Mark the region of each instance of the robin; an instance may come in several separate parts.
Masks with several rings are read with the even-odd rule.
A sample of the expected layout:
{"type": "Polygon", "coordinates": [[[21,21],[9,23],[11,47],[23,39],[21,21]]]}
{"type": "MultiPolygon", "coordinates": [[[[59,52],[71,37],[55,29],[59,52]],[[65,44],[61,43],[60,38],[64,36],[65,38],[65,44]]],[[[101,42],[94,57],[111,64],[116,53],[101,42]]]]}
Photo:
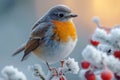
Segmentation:
{"type": "Polygon", "coordinates": [[[36,22],[32,29],[30,37],[28,41],[21,47],[16,50],[13,54],[13,56],[14,56],[19,53],[23,51],[24,51],[24,54],[21,60],[22,61],[26,59],[28,55],[32,52],[42,60],[46,62],[48,64],[46,65],[54,63],[62,60],[66,57],[71,53],[75,46],[77,41],[77,35],[75,26],[73,22],[72,23],[72,18],[77,17],[77,15],[72,13],[71,10],[71,9],[64,5],[57,5],[48,10],[48,12],[36,22]]]}

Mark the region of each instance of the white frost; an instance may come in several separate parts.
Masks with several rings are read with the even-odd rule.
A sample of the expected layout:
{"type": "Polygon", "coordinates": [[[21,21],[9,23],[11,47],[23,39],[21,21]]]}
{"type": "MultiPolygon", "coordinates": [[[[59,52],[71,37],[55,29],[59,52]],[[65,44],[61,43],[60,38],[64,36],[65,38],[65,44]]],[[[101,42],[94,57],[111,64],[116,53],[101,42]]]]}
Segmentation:
{"type": "Polygon", "coordinates": [[[79,70],[79,67],[78,62],[75,61],[74,58],[67,58],[69,59],[65,60],[65,64],[63,68],[69,70],[69,72],[74,73],[72,74],[77,74],[79,70]]]}
{"type": "Polygon", "coordinates": [[[32,72],[33,76],[39,78],[43,78],[41,79],[45,78],[45,74],[41,66],[42,65],[36,64],[33,66],[29,66],[29,68],[32,72]]]}
{"type": "Polygon", "coordinates": [[[100,52],[94,47],[90,45],[89,45],[83,50],[82,55],[84,58],[85,59],[91,62],[91,63],[97,65],[95,64],[100,64],[102,60],[102,57],[101,52],[100,52]]]}
{"type": "Polygon", "coordinates": [[[94,33],[92,37],[93,40],[96,40],[102,42],[106,42],[108,38],[107,39],[108,35],[107,33],[104,29],[98,28],[97,28],[94,33]]]}
{"type": "Polygon", "coordinates": [[[3,77],[8,80],[27,80],[25,74],[24,76],[23,72],[18,71],[18,69],[13,67],[14,66],[8,66],[4,67],[4,68],[1,73],[2,73],[3,77]]]}

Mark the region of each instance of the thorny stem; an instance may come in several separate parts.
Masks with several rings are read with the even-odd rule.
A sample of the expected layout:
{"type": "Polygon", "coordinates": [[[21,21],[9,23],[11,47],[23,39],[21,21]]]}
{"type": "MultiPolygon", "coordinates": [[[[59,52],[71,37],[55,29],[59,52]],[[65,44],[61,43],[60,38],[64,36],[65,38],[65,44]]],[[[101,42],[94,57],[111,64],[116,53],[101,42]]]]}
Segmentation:
{"type": "Polygon", "coordinates": [[[57,72],[56,68],[51,68],[48,63],[49,62],[46,62],[47,66],[50,71],[53,71],[51,70],[55,71],[55,74],[58,74],[58,70],[57,72]]]}
{"type": "Polygon", "coordinates": [[[47,61],[46,63],[48,68],[51,72],[51,69],[47,61]]]}
{"type": "Polygon", "coordinates": [[[36,69],[36,73],[37,73],[40,79],[45,80],[45,76],[42,75],[38,69],[36,69]]]}
{"type": "Polygon", "coordinates": [[[39,75],[40,79],[45,80],[44,76],[42,76],[39,72],[39,75]]]}
{"type": "Polygon", "coordinates": [[[36,76],[38,77],[42,80],[46,80],[45,79],[44,73],[43,75],[40,70],[37,68],[34,69],[36,75],[34,76],[38,75],[36,76]]]}

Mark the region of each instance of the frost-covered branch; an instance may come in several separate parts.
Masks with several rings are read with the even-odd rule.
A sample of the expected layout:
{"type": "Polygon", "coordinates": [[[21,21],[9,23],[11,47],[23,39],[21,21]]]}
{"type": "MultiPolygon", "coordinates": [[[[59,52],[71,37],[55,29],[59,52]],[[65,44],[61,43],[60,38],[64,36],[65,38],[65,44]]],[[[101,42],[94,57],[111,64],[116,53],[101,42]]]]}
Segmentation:
{"type": "Polygon", "coordinates": [[[100,22],[99,22],[98,18],[94,18],[94,21],[97,25],[97,27],[90,41],[90,44],[86,46],[82,53],[82,55],[84,59],[81,63],[82,70],[80,72],[80,76],[82,79],[91,80],[120,80],[120,74],[119,76],[120,72],[120,27],[119,25],[115,26],[112,28],[108,28],[101,26],[100,22]]]}
{"type": "Polygon", "coordinates": [[[42,69],[41,65],[37,64],[33,66],[30,66],[29,69],[34,73],[32,73],[34,77],[38,77],[43,80],[45,80],[45,74],[42,69]]]}
{"type": "MultiPolygon", "coordinates": [[[[69,73],[73,74],[77,74],[79,71],[79,67],[78,62],[75,61],[74,58],[69,58],[64,60],[64,65],[59,67],[54,68],[50,68],[52,69],[47,71],[49,72],[45,74],[43,70],[41,65],[37,64],[33,65],[34,66],[29,66],[29,70],[33,72],[32,73],[34,77],[39,79],[42,80],[67,80],[67,79],[65,75],[69,73]]],[[[0,78],[0,80],[27,80],[27,79],[23,72],[20,71],[16,68],[12,66],[6,66],[6,68],[5,66],[1,72],[3,77],[4,78],[0,78]]]]}
{"type": "Polygon", "coordinates": [[[16,68],[12,66],[6,66],[6,68],[5,66],[1,72],[5,80],[27,80],[26,76],[22,73],[24,72],[21,72],[16,68]]]}
{"type": "Polygon", "coordinates": [[[76,74],[79,72],[79,67],[78,62],[75,61],[74,58],[67,58],[69,59],[65,59],[64,62],[64,66],[63,67],[53,68],[52,69],[50,72],[49,70],[46,76],[42,69],[41,65],[35,65],[29,68],[32,70],[34,76],[37,77],[38,77],[43,80],[67,80],[65,74],[69,73],[76,74]]]}

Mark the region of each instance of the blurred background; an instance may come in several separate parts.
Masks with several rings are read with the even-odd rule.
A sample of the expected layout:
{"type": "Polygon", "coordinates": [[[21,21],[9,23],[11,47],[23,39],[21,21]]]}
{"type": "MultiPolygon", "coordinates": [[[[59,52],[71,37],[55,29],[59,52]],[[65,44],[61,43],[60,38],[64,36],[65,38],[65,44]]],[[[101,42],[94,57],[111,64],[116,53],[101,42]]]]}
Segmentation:
{"type": "MultiPolygon", "coordinates": [[[[41,64],[45,72],[46,71],[47,73],[47,68],[45,64],[43,63],[37,58],[33,55],[30,56],[26,61],[22,62],[20,61],[22,57],[23,54],[17,55],[19,56],[13,57],[11,56],[14,51],[22,44],[26,41],[28,40],[32,26],[36,20],[37,20],[51,7],[58,4],[63,4],[69,6],[72,10],[73,12],[78,14],[79,15],[78,17],[74,19],[75,24],[76,24],[78,36],[79,37],[78,42],[76,47],[70,56],[71,57],[75,58],[79,63],[82,58],[81,56],[81,52],[84,48],[89,42],[89,39],[96,27],[96,25],[92,22],[92,18],[95,16],[99,16],[100,19],[102,24],[108,27],[111,27],[115,25],[116,24],[120,24],[120,0],[0,0],[0,72],[5,66],[12,65],[16,67],[20,70],[24,72],[27,77],[28,80],[33,80],[33,78],[31,72],[29,72],[27,68],[29,65],[40,64],[41,64]]],[[[78,79],[78,75],[66,75],[68,76],[68,80],[76,80],[78,79]]],[[[54,64],[54,66],[59,66],[59,64],[54,64]]]]}

